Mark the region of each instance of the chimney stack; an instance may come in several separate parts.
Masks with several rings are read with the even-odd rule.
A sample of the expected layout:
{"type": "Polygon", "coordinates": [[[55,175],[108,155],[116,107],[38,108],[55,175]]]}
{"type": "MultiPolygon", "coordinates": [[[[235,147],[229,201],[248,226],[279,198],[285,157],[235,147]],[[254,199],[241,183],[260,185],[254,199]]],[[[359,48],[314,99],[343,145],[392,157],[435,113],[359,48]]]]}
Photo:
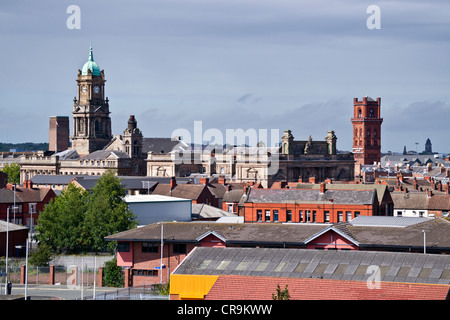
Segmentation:
{"type": "Polygon", "coordinates": [[[320,183],[320,193],[323,194],[325,193],[325,188],[326,190],[325,185],[325,183],[321,182],[323,183],[320,183]]]}
{"type": "Polygon", "coordinates": [[[175,188],[177,184],[176,183],[176,179],[175,177],[171,177],[170,184],[170,189],[171,191],[175,188]]]}

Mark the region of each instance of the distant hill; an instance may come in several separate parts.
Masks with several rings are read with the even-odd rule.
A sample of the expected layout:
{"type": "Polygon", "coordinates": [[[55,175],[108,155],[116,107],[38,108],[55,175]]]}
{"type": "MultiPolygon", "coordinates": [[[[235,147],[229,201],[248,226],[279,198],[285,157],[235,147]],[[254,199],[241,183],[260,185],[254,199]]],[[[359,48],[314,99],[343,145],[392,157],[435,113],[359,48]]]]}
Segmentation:
{"type": "Polygon", "coordinates": [[[41,150],[43,151],[47,151],[49,146],[48,143],[37,143],[27,142],[25,143],[0,143],[0,152],[8,152],[12,150],[14,150],[18,152],[27,151],[37,151],[41,150]]]}

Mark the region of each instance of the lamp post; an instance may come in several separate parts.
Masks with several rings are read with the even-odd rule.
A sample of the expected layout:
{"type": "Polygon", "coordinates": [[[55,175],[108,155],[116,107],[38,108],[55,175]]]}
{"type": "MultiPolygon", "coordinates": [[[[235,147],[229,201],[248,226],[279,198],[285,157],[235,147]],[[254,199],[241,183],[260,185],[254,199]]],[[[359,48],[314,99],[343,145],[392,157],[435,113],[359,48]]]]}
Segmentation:
{"type": "Polygon", "coordinates": [[[424,235],[424,254],[426,254],[426,230],[422,230],[422,231],[424,235]]]}
{"type": "Polygon", "coordinates": [[[163,245],[164,247],[163,238],[163,223],[161,223],[161,253],[160,270],[160,283],[162,284],[163,265],[163,245]]]}
{"type": "Polygon", "coordinates": [[[7,230],[6,235],[6,267],[5,272],[6,270],[5,290],[5,296],[7,293],[8,273],[8,258],[9,252],[8,254],[9,242],[9,213],[10,209],[8,206],[7,210],[7,214],[6,227],[7,230]]]}

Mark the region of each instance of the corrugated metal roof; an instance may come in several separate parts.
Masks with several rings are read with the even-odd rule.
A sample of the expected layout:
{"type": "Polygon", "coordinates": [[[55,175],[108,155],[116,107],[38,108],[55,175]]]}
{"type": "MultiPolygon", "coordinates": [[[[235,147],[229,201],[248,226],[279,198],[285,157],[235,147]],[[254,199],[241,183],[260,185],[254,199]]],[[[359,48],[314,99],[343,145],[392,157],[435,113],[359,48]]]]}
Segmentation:
{"type": "Polygon", "coordinates": [[[252,248],[217,248],[196,247],[175,270],[173,274],[216,275],[237,275],[283,277],[336,279],[366,281],[377,271],[380,276],[380,281],[419,283],[450,284],[450,256],[444,255],[430,255],[411,253],[359,251],[327,251],[300,249],[252,248]]]}
{"type": "Polygon", "coordinates": [[[382,216],[359,216],[355,218],[349,223],[355,226],[365,226],[378,227],[382,226],[389,227],[405,227],[431,220],[429,218],[423,217],[404,217],[382,216]]]}

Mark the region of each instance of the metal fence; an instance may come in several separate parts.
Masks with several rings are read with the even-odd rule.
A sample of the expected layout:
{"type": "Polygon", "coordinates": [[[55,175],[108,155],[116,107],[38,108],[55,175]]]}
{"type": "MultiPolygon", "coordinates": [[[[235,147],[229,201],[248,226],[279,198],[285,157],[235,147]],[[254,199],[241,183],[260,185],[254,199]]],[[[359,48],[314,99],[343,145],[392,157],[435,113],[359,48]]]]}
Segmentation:
{"type": "MultiPolygon", "coordinates": [[[[95,299],[93,296],[82,298],[85,300],[168,300],[170,299],[169,295],[163,295],[159,294],[153,285],[143,285],[145,286],[123,288],[112,291],[95,295],[95,299]]],[[[81,298],[77,299],[80,300],[81,298]]]]}
{"type": "MultiPolygon", "coordinates": [[[[71,265],[69,266],[55,266],[54,280],[55,284],[66,284],[69,282],[74,285],[79,286],[92,286],[94,283],[94,279],[98,274],[98,268],[90,267],[88,265],[82,266],[77,266],[76,275],[74,273],[74,269],[75,265],[71,265]]],[[[21,282],[21,267],[25,265],[25,261],[21,259],[8,259],[8,273],[6,270],[6,264],[2,263],[0,266],[0,285],[6,282],[6,274],[7,272],[7,280],[14,284],[17,284],[21,282]]],[[[46,266],[36,266],[28,265],[27,280],[28,284],[44,285],[50,283],[50,267],[46,266]]]]}

